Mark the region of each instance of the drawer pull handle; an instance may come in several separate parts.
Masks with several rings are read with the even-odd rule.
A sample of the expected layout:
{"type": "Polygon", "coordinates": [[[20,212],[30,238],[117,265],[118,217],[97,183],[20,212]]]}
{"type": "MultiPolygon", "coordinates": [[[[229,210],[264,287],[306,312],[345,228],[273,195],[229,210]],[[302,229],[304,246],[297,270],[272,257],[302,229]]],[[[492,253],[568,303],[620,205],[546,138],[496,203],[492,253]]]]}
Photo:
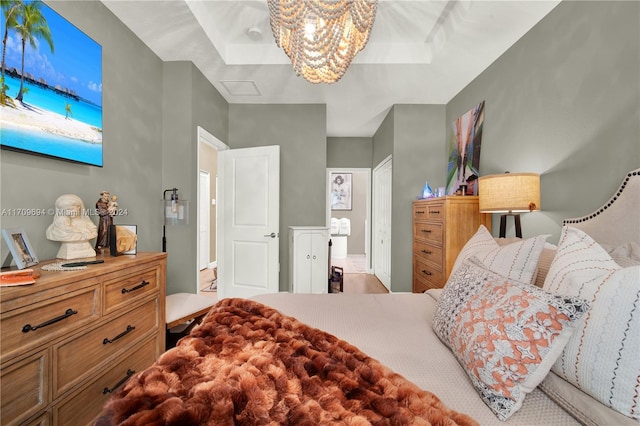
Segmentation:
{"type": "Polygon", "coordinates": [[[440,214],[440,212],[438,211],[433,210],[429,212],[431,213],[429,214],[440,214]]]}
{"type": "Polygon", "coordinates": [[[71,309],[67,309],[63,315],[54,318],[44,322],[36,326],[32,326],[29,324],[24,325],[21,332],[25,333],[39,329],[50,325],[65,319],[69,317],[78,313],[78,311],[71,309]]]}
{"type": "Polygon", "coordinates": [[[431,230],[429,229],[422,229],[421,231],[424,233],[431,233],[431,230]]]}
{"type": "Polygon", "coordinates": [[[423,214],[426,212],[424,211],[416,211],[416,214],[423,214]]]}
{"type": "Polygon", "coordinates": [[[130,289],[123,288],[122,290],[122,294],[126,294],[127,293],[132,292],[139,289],[144,287],[150,284],[150,282],[145,280],[143,280],[140,284],[130,289]]]}
{"type": "Polygon", "coordinates": [[[420,250],[425,254],[429,255],[433,253],[432,252],[424,249],[420,250]]]}
{"type": "Polygon", "coordinates": [[[429,276],[433,274],[432,273],[428,271],[423,269],[422,271],[424,274],[429,276]]]}
{"type": "Polygon", "coordinates": [[[105,387],[102,392],[104,396],[105,395],[109,393],[112,393],[126,382],[135,372],[134,370],[128,369],[126,373],[126,376],[119,381],[114,387],[110,389],[106,387],[105,387]]]}
{"type": "Polygon", "coordinates": [[[127,325],[126,330],[122,332],[116,336],[111,340],[107,338],[104,338],[103,343],[103,345],[110,344],[108,343],[113,343],[119,339],[123,337],[132,331],[135,330],[135,326],[127,325]]]}

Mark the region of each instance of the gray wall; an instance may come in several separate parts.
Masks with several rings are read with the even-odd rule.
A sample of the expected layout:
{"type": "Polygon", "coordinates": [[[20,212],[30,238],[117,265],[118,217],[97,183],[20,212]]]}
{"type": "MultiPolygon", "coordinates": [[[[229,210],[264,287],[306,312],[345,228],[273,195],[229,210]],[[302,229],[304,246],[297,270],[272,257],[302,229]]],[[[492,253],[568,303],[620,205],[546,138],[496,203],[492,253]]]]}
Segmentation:
{"type": "Polygon", "coordinates": [[[445,105],[394,105],[385,118],[374,136],[373,161],[372,167],[376,166],[389,155],[392,155],[392,224],[391,292],[410,292],[412,288],[412,201],[421,194],[425,181],[429,181],[432,187],[444,186],[446,175],[446,151],[443,144],[445,137],[445,105]]]}
{"type": "Polygon", "coordinates": [[[444,185],[446,174],[446,151],[443,145],[445,137],[445,107],[441,105],[394,105],[394,132],[392,186],[392,230],[391,291],[396,292],[405,291],[410,292],[412,288],[412,201],[421,194],[425,181],[429,181],[432,188],[444,185]]]}
{"type": "Polygon", "coordinates": [[[334,168],[346,167],[350,168],[371,168],[373,151],[373,139],[366,137],[329,137],[327,140],[327,168],[334,168]]]}
{"type": "Polygon", "coordinates": [[[274,105],[230,104],[229,109],[229,132],[228,145],[233,148],[280,145],[280,289],[285,292],[288,288],[288,227],[302,225],[326,225],[326,170],[327,164],[326,109],[325,105],[274,105]]]}
{"type": "Polygon", "coordinates": [[[202,127],[224,142],[228,137],[228,104],[224,99],[192,63],[182,62],[164,62],[163,67],[163,110],[162,177],[163,191],[158,193],[159,200],[164,190],[176,187],[180,198],[190,201],[189,225],[166,226],[167,246],[167,293],[188,292],[193,293],[197,292],[197,278],[198,263],[196,242],[198,234],[197,223],[197,186],[198,174],[197,155],[199,147],[197,136],[197,126],[202,127]]]}
{"type": "MultiPolygon", "coordinates": [[[[563,218],[586,215],[602,205],[616,190],[626,172],[640,166],[640,4],[636,2],[604,2],[565,1],[560,4],[500,58],[448,103],[446,122],[451,122],[482,100],[486,101],[480,168],[481,175],[505,172],[541,172],[541,211],[522,215],[523,237],[550,232],[549,242],[557,243],[563,218]]],[[[513,235],[513,221],[508,221],[507,236],[513,235]]],[[[497,236],[498,218],[494,217],[493,230],[497,236]]]]}
{"type": "MultiPolygon", "coordinates": [[[[522,215],[524,237],[545,233],[552,235],[549,241],[557,242],[563,218],[581,216],[595,210],[613,194],[626,172],[640,166],[640,144],[637,139],[640,125],[640,5],[636,2],[563,2],[445,106],[440,106],[394,105],[374,136],[373,167],[388,155],[393,153],[393,203],[391,291],[411,291],[411,203],[427,179],[433,187],[445,185],[449,124],[482,100],[486,101],[480,169],[481,174],[524,171],[541,172],[542,212],[522,215]]],[[[494,232],[497,236],[498,225],[494,217],[494,232]]]]}
{"type": "MultiPolygon", "coordinates": [[[[107,190],[119,197],[119,207],[128,211],[128,216],[116,218],[115,223],[138,225],[138,250],[143,251],[160,251],[162,222],[160,203],[162,184],[162,119],[162,61],[136,37],[99,2],[55,1],[47,4],[103,46],[103,114],[104,166],[100,168],[7,151],[0,151],[0,205],[3,209],[24,208],[53,208],[56,197],[65,193],[73,193],[83,198],[86,208],[93,208],[101,190],[107,190]]],[[[52,216],[30,217],[18,217],[2,216],[0,226],[4,228],[19,227],[24,228],[38,257],[42,259],[55,258],[60,243],[46,240],[45,231],[52,221],[52,216]]],[[[1,248],[3,260],[8,250],[3,240],[1,248]]]]}
{"type": "MultiPolygon", "coordinates": [[[[160,251],[163,219],[160,199],[164,189],[177,187],[181,197],[194,202],[190,215],[190,225],[167,227],[168,250],[167,289],[168,294],[180,291],[196,292],[197,278],[195,201],[197,174],[197,143],[196,126],[200,125],[223,141],[228,137],[228,104],[191,62],[174,62],[164,63],[99,2],[55,1],[47,4],[102,45],[103,55],[103,113],[104,167],[99,168],[0,150],[1,178],[0,206],[5,209],[22,208],[51,208],[58,196],[65,193],[75,193],[83,199],[87,208],[93,208],[101,190],[107,190],[119,197],[119,207],[128,211],[128,216],[115,219],[116,223],[138,225],[138,251],[160,251]]],[[[55,258],[60,243],[48,241],[45,236],[46,227],[51,223],[53,217],[16,217],[2,216],[1,228],[24,227],[39,259],[55,258]]],[[[1,242],[2,259],[7,253],[6,244],[1,242]]]]}
{"type": "Polygon", "coordinates": [[[372,169],[379,165],[384,160],[389,156],[393,154],[394,144],[394,107],[392,106],[379,127],[373,137],[372,163],[371,165],[372,169]]]}

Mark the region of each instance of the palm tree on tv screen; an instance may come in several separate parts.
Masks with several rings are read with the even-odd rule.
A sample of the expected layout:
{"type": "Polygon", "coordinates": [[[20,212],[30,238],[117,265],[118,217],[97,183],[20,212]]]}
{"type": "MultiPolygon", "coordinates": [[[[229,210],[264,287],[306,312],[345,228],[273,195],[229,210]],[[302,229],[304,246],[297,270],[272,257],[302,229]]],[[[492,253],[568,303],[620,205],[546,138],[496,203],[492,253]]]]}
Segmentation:
{"type": "Polygon", "coordinates": [[[24,69],[25,49],[27,40],[33,49],[37,49],[36,39],[44,39],[49,45],[51,52],[54,53],[54,46],[52,36],[46,20],[41,10],[42,4],[41,0],[35,0],[35,1],[24,4],[19,21],[16,27],[16,31],[20,34],[22,42],[22,54],[21,77],[20,88],[16,99],[22,103],[24,82],[24,69]]]}
{"type": "Polygon", "coordinates": [[[0,102],[2,105],[6,105],[6,93],[7,87],[4,83],[6,51],[9,28],[15,28],[17,25],[17,18],[23,7],[23,3],[22,0],[0,0],[0,6],[3,12],[4,24],[5,29],[2,41],[3,45],[1,66],[0,91],[0,102]]]}

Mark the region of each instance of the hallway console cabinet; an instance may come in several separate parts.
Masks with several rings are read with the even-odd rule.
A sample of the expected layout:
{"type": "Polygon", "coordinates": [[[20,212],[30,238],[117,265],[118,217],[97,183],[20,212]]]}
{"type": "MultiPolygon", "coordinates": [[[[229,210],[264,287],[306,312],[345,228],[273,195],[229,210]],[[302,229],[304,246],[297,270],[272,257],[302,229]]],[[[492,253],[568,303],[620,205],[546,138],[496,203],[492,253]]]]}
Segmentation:
{"type": "Polygon", "coordinates": [[[289,291],[295,293],[328,293],[329,263],[328,252],[329,228],[318,226],[289,226],[289,291]]]}
{"type": "Polygon", "coordinates": [[[480,225],[485,225],[491,232],[491,215],[479,213],[478,196],[448,196],[442,197],[413,201],[413,292],[419,293],[431,288],[443,288],[450,274],[458,254],[464,245],[475,233],[480,225]]]}
{"type": "Polygon", "coordinates": [[[69,271],[44,271],[41,267],[61,260],[45,261],[34,267],[34,271],[41,274],[34,284],[0,288],[0,381],[0,425],[89,425],[100,413],[104,404],[112,393],[120,389],[129,377],[151,365],[165,349],[165,295],[166,253],[139,253],[135,255],[111,256],[97,256],[105,263],[86,266],[85,270],[69,271]]]}

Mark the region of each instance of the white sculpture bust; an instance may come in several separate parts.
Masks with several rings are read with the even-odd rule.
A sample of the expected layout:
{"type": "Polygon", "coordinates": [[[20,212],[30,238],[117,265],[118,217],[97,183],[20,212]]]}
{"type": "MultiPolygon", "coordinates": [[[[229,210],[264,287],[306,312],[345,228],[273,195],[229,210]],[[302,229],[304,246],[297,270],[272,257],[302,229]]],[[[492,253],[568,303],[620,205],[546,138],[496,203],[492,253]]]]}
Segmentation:
{"type": "Polygon", "coordinates": [[[97,237],[98,232],[97,227],[91,220],[87,214],[82,200],[77,195],[71,194],[65,194],[58,197],[55,203],[55,212],[53,223],[46,229],[46,236],[49,240],[61,242],[61,246],[56,257],[63,259],[76,259],[90,257],[95,257],[96,252],[88,241],[97,237]]]}

